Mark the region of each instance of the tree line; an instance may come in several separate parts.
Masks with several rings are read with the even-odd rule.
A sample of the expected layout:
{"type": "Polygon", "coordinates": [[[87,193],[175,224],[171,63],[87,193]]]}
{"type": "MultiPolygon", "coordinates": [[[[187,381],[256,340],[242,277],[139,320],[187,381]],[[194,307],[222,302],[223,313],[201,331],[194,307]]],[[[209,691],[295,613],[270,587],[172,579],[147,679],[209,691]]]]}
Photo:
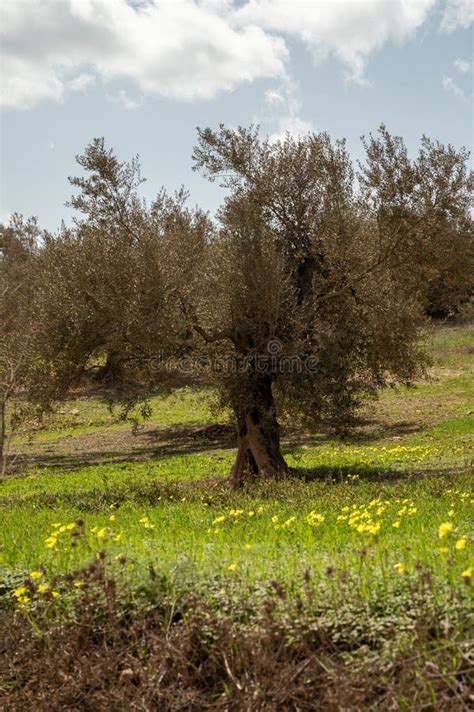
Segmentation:
{"type": "Polygon", "coordinates": [[[472,172],[468,169],[469,152],[422,137],[417,157],[411,159],[402,138],[391,135],[384,126],[363,140],[365,159],[354,164],[343,141],[332,141],[327,132],[269,141],[255,127],[230,129],[222,125],[216,130],[200,128],[193,154],[193,169],[226,188],[226,196],[214,220],[199,207],[191,207],[184,188],[171,195],[163,189],[149,205],[140,196],[141,176],[138,158],[122,163],[102,139],[94,139],[77,159],[82,175],[68,179],[75,190],[69,204],[75,211],[74,223],[52,233],[40,229],[36,220],[15,215],[0,230],[0,444],[2,461],[7,430],[29,410],[42,413],[88,375],[127,407],[145,401],[152,389],[189,382],[210,386],[233,414],[239,441],[230,480],[235,487],[254,477],[281,478],[289,471],[280,449],[280,421],[284,417],[313,428],[322,419],[340,428],[350,425],[360,399],[377,391],[389,380],[408,384],[421,372],[425,358],[418,338],[428,316],[449,316],[473,295],[472,172]]]}

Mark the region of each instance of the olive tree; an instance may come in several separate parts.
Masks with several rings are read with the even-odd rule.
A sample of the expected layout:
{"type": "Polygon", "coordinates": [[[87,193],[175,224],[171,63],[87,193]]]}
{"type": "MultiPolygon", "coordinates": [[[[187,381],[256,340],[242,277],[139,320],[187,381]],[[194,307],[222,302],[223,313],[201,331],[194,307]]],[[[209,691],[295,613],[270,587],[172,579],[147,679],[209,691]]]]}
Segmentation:
{"type": "Polygon", "coordinates": [[[190,291],[195,283],[188,275],[195,255],[200,253],[212,226],[201,210],[187,208],[187,194],[182,190],[171,196],[162,190],[149,206],[139,198],[137,190],[142,182],[138,161],[120,162],[111,150],[107,149],[103,139],[95,139],[77,159],[84,172],[82,176],[69,179],[76,191],[69,204],[77,211],[73,226],[63,227],[55,235],[46,235],[38,260],[39,277],[34,309],[37,320],[42,326],[37,342],[42,361],[50,370],[43,381],[44,393],[37,388],[35,398],[42,402],[65,393],[88,373],[105,387],[106,396],[130,405],[146,397],[152,387],[164,378],[163,372],[153,367],[155,357],[168,358],[185,349],[187,328],[176,295],[177,272],[182,283],[181,295],[192,296],[190,291]]]}
{"type": "Polygon", "coordinates": [[[37,326],[31,312],[31,305],[34,298],[33,275],[40,231],[37,221],[33,218],[27,220],[18,214],[14,214],[6,225],[0,225],[0,476],[5,473],[7,462],[7,429],[11,434],[25,410],[25,403],[14,402],[15,398],[24,392],[31,379],[34,368],[34,340],[37,326]]]}
{"type": "Polygon", "coordinates": [[[426,290],[426,269],[435,261],[425,251],[437,249],[437,237],[447,224],[467,222],[473,180],[466,167],[467,153],[424,140],[416,160],[409,159],[402,139],[392,137],[383,126],[378,135],[365,140],[366,160],[356,172],[343,141],[333,143],[326,133],[286,138],[275,142],[260,138],[257,129],[230,130],[221,125],[220,130],[202,129],[194,153],[195,168],[212,180],[218,179],[229,192],[218,215],[219,239],[209,247],[205,265],[200,265],[196,278],[204,283],[200,301],[187,311],[194,320],[194,328],[216,352],[231,358],[232,368],[218,375],[219,386],[235,412],[240,440],[231,479],[236,486],[250,476],[278,478],[289,473],[280,448],[278,413],[286,411],[313,424],[324,415],[339,423],[349,418],[360,397],[384,385],[388,377],[407,383],[417,374],[423,359],[417,344],[426,290]]]}

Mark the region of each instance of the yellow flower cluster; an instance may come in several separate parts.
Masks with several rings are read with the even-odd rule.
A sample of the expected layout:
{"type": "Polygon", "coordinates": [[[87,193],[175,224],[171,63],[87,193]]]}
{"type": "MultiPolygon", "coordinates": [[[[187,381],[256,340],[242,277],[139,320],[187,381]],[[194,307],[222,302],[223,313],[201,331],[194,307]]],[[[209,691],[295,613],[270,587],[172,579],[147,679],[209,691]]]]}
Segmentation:
{"type": "MultiPolygon", "coordinates": [[[[456,551],[461,552],[465,550],[467,546],[468,540],[465,535],[459,535],[458,530],[453,521],[443,521],[438,527],[438,536],[441,540],[447,538],[447,542],[454,542],[453,546],[456,551]],[[458,537],[454,540],[456,535],[458,537]]],[[[455,493],[459,495],[462,503],[466,502],[469,493],[449,490],[450,494],[455,493]]],[[[441,554],[449,554],[449,546],[444,545],[438,548],[441,554]]],[[[471,569],[467,568],[460,575],[466,578],[470,578],[470,573],[471,569]]],[[[448,517],[452,518],[456,515],[453,508],[448,513],[448,517]]]]}
{"type": "Polygon", "coordinates": [[[470,503],[474,505],[474,501],[472,498],[472,493],[466,491],[462,491],[458,489],[448,489],[445,493],[451,495],[454,497],[458,498],[459,502],[463,505],[471,496],[470,503]]]}
{"type": "Polygon", "coordinates": [[[290,529],[296,521],[296,516],[292,516],[286,520],[282,523],[280,524],[276,523],[274,528],[277,529],[290,529]]]}
{"type": "Polygon", "coordinates": [[[153,530],[156,526],[155,524],[150,522],[149,518],[145,514],[139,521],[140,525],[141,523],[144,529],[153,530]]]}
{"type": "MultiPolygon", "coordinates": [[[[342,463],[346,464],[351,463],[359,465],[390,465],[399,462],[423,462],[430,458],[438,456],[441,452],[439,448],[429,445],[418,445],[410,446],[406,445],[366,446],[362,447],[342,445],[337,447],[330,446],[319,448],[317,461],[327,466],[336,466],[342,463]]],[[[348,475],[347,482],[355,481],[359,479],[358,475],[348,475]]]]}
{"type": "MultiPolygon", "coordinates": [[[[114,532],[111,528],[94,526],[90,530],[96,537],[99,543],[103,543],[109,540],[116,542],[121,541],[123,536],[122,532],[114,532]]],[[[115,522],[115,515],[113,520],[115,522]]]]}
{"type": "Polygon", "coordinates": [[[67,524],[55,523],[52,526],[52,531],[50,535],[46,538],[45,542],[47,549],[55,549],[58,543],[58,540],[62,534],[73,531],[77,526],[75,522],[72,522],[67,524]]]}
{"type": "Polygon", "coordinates": [[[28,589],[24,586],[19,586],[14,592],[14,596],[16,597],[18,604],[22,605],[26,605],[30,600],[28,589]]]}
{"type": "Polygon", "coordinates": [[[29,589],[24,585],[17,587],[13,593],[13,595],[16,599],[18,605],[23,606],[27,605],[31,600],[31,598],[35,593],[42,594],[50,593],[52,598],[55,599],[59,597],[59,592],[54,590],[50,591],[50,586],[46,583],[39,583],[35,589],[35,583],[41,579],[43,575],[43,572],[37,570],[30,572],[30,578],[33,584],[29,584],[29,589]]]}

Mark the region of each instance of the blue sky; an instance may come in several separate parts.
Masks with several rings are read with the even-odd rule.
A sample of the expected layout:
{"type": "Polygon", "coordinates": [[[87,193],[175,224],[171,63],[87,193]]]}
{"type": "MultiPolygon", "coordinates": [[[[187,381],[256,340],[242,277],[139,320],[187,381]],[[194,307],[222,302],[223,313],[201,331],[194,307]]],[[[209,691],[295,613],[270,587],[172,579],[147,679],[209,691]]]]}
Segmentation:
{"type": "Polygon", "coordinates": [[[473,135],[473,4],[464,0],[374,0],[321,2],[270,0],[134,0],[3,0],[0,11],[2,68],[1,149],[1,220],[15,211],[38,216],[41,225],[53,230],[63,217],[68,223],[71,213],[63,206],[71,191],[66,177],[77,172],[74,157],[94,137],[102,135],[124,160],[140,153],[145,178],[144,195],[151,198],[163,184],[170,191],[183,184],[190,190],[191,200],[214,213],[222,197],[221,190],[191,171],[191,154],[197,126],[260,124],[263,132],[271,135],[326,130],[335,138],[345,137],[355,158],[361,155],[359,137],[384,122],[392,132],[403,135],[411,152],[416,150],[421,134],[471,148],[473,135]]]}

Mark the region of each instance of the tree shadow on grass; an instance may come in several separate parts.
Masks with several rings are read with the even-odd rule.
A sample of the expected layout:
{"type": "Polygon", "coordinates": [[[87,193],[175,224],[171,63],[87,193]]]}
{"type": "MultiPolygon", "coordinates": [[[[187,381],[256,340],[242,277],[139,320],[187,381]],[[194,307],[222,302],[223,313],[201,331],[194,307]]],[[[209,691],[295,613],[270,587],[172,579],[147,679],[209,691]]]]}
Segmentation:
{"type": "Polygon", "coordinates": [[[131,447],[129,438],[122,444],[119,437],[115,447],[100,447],[100,442],[90,449],[60,451],[52,446],[47,452],[20,452],[14,456],[12,471],[22,471],[27,465],[39,467],[65,469],[72,470],[94,465],[119,464],[130,462],[145,462],[149,460],[163,459],[175,456],[192,455],[235,447],[235,435],[233,429],[223,425],[214,425],[200,428],[173,427],[141,433],[136,437],[137,446],[131,447]],[[139,446],[140,441],[145,444],[139,446]]]}
{"type": "Polygon", "coordinates": [[[404,469],[385,468],[367,465],[363,463],[355,463],[348,465],[331,466],[321,465],[310,468],[299,467],[294,469],[292,473],[297,478],[306,482],[320,481],[332,484],[346,483],[353,484],[358,481],[387,483],[405,480],[421,479],[431,476],[446,476],[465,470],[464,466],[452,467],[426,468],[420,469],[412,467],[408,464],[404,469]]]}
{"type": "Polygon", "coordinates": [[[293,447],[304,445],[311,445],[316,447],[323,444],[338,442],[342,445],[369,445],[381,441],[385,444],[389,440],[398,441],[409,436],[414,435],[424,430],[424,426],[414,421],[403,421],[391,424],[375,419],[359,419],[350,430],[344,433],[336,433],[333,428],[323,427],[315,433],[303,432],[297,428],[291,427],[284,428],[282,434],[284,441],[293,447]]]}

